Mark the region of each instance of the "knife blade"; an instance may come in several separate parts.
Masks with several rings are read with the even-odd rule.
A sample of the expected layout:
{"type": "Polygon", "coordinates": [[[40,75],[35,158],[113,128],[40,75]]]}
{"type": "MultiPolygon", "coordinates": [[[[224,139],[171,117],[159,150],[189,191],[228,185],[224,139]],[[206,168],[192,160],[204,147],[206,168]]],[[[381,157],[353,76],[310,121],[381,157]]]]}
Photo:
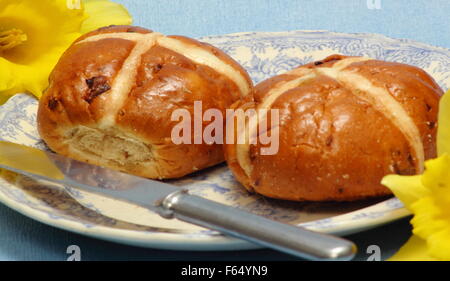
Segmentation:
{"type": "Polygon", "coordinates": [[[342,238],[311,231],[300,227],[278,222],[197,196],[189,194],[188,190],[159,181],[151,180],[78,161],[55,153],[4,141],[0,141],[0,167],[23,175],[98,194],[144,207],[150,209],[166,219],[176,218],[183,221],[219,231],[224,234],[242,239],[299,257],[314,260],[349,260],[356,254],[356,247],[352,242],[342,238]]]}

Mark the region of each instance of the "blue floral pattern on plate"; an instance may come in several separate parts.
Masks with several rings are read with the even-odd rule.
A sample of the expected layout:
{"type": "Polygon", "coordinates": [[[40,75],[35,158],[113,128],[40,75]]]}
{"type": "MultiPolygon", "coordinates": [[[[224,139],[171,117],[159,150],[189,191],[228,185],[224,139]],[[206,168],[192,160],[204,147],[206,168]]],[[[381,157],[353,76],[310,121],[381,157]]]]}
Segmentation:
{"type": "MultiPolygon", "coordinates": [[[[99,238],[132,245],[179,250],[229,250],[255,248],[257,247],[244,241],[223,236],[216,232],[173,220],[164,220],[146,210],[122,204],[90,194],[59,186],[46,184],[2,170],[0,180],[0,201],[14,209],[30,217],[53,226],[99,238]]],[[[403,39],[393,39],[374,34],[346,34],[323,31],[293,31],[273,33],[254,32],[204,37],[199,39],[221,48],[244,66],[256,83],[305,63],[322,59],[326,56],[335,53],[357,56],[363,56],[415,65],[422,68],[432,75],[442,88],[446,89],[450,88],[450,50],[403,39]]],[[[236,182],[226,165],[222,164],[178,180],[171,180],[170,183],[188,188],[194,194],[230,205],[273,219],[292,224],[301,225],[317,231],[340,234],[347,234],[376,226],[409,215],[396,198],[374,200],[351,203],[309,203],[289,202],[264,198],[258,195],[250,194],[236,182]]],[[[45,145],[39,137],[36,127],[37,100],[27,94],[17,94],[0,108],[0,139],[46,149],[45,145]]]]}

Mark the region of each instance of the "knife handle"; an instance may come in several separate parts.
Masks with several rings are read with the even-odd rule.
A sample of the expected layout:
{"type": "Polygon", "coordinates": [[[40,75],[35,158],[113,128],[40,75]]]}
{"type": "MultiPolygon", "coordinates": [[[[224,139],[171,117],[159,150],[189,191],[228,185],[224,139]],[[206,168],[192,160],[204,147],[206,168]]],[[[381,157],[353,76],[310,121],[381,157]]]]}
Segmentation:
{"type": "Polygon", "coordinates": [[[180,191],[170,195],[162,201],[161,206],[166,210],[166,217],[174,217],[181,220],[201,226],[219,231],[225,234],[245,240],[303,258],[315,260],[349,260],[353,258],[356,252],[356,246],[350,241],[337,237],[307,230],[304,228],[274,221],[239,209],[210,201],[194,195],[190,195],[185,191],[180,191]]]}

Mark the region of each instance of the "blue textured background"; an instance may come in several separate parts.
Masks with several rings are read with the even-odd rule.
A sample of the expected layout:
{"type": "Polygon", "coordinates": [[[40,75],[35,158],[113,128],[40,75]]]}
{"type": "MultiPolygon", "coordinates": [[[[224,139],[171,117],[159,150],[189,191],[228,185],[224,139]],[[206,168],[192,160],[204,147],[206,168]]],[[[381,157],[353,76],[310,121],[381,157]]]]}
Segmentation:
{"type": "MultiPolygon", "coordinates": [[[[322,29],[343,32],[363,32],[378,33],[397,38],[407,38],[443,47],[450,48],[450,0],[381,0],[381,9],[368,9],[367,0],[149,0],[117,0],[127,7],[135,19],[135,24],[168,34],[179,34],[195,37],[209,35],[248,31],[280,31],[302,29],[315,30],[322,29]]],[[[53,228],[31,220],[0,204],[0,260],[63,260],[67,259],[66,248],[73,244],[80,246],[83,260],[287,260],[292,258],[286,255],[268,250],[233,252],[206,252],[202,253],[165,251],[135,248],[97,240],[53,228]]],[[[388,257],[398,249],[410,235],[410,227],[406,219],[385,226],[348,237],[356,242],[360,249],[357,259],[364,260],[369,256],[365,252],[368,246],[374,244],[380,246],[383,259],[388,257]]]]}
{"type": "MultiPolygon", "coordinates": [[[[207,35],[213,35],[249,31],[282,31],[303,29],[310,30],[326,30],[351,33],[358,32],[378,33],[397,38],[407,38],[443,47],[450,48],[450,0],[380,0],[381,9],[369,9],[367,4],[368,0],[152,0],[148,1],[140,0],[116,0],[128,8],[135,19],[134,24],[150,28],[156,31],[168,34],[178,34],[197,37],[207,35]]],[[[378,0],[369,0],[370,3],[378,0]]]]}

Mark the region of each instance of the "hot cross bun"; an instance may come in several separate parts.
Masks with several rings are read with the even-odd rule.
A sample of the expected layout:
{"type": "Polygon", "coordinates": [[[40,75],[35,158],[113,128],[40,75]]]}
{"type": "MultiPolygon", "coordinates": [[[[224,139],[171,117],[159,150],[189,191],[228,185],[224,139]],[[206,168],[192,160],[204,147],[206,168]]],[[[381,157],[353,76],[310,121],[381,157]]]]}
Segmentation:
{"type": "MultiPolygon", "coordinates": [[[[40,135],[49,147],[56,152],[80,160],[149,178],[176,178],[218,163],[224,160],[222,144],[174,144],[171,138],[171,130],[177,122],[171,120],[171,114],[177,109],[185,109],[193,114],[194,101],[201,101],[203,110],[214,108],[223,111],[236,101],[248,95],[253,89],[251,80],[246,72],[237,62],[220,50],[210,45],[183,36],[166,36],[143,28],[128,26],[110,26],[89,33],[76,40],[60,59],[49,78],[50,85],[40,101],[38,113],[38,127],[40,135]]],[[[203,122],[203,127],[209,122],[203,122]]]]}
{"type": "MultiPolygon", "coordinates": [[[[423,172],[425,160],[436,156],[436,135],[438,104],[442,91],[433,79],[425,71],[413,66],[361,57],[350,57],[334,55],[323,60],[305,65],[264,81],[255,86],[254,101],[240,104],[237,108],[250,109],[278,109],[279,121],[277,129],[279,133],[279,151],[271,156],[260,154],[262,143],[226,144],[225,149],[227,161],[236,178],[249,190],[273,198],[301,201],[346,201],[391,194],[389,190],[379,183],[385,174],[413,175],[423,172]]],[[[248,126],[240,134],[255,135],[257,126],[248,126]]]]}

